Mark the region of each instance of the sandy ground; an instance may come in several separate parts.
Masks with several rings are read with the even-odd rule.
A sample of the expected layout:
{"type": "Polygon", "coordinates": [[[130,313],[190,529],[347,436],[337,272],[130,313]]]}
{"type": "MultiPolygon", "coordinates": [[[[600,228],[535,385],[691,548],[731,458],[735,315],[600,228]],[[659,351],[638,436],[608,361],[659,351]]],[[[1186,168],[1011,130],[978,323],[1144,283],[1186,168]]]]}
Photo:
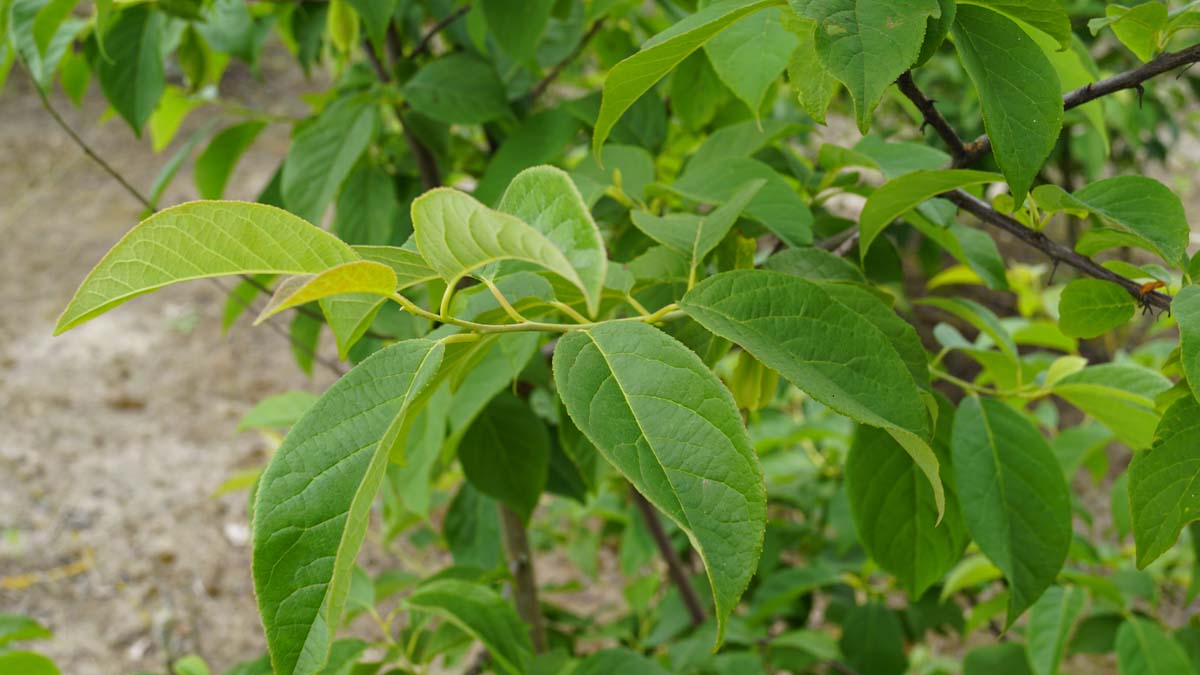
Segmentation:
{"type": "MultiPolygon", "coordinates": [[[[42,110],[27,81],[15,74],[0,100],[0,256],[0,534],[0,611],[30,614],[51,627],[57,637],[36,647],[56,659],[65,674],[98,675],[164,669],[166,660],[193,651],[203,654],[219,673],[238,659],[255,657],[263,647],[251,586],[243,493],[212,499],[212,491],[234,471],[262,463],[269,447],[254,434],[235,434],[238,417],[261,397],[293,388],[323,389],[332,378],[325,372],[306,380],[293,363],[285,341],[274,333],[240,324],[226,337],[219,333],[224,294],[209,283],[193,283],[141,298],[58,338],[51,338],[53,323],[84,274],[139,217],[140,206],[76,148],[42,110]]],[[[81,112],[60,96],[53,100],[71,125],[135,185],[146,191],[174,148],[156,156],[118,118],[98,124],[105,107],[94,84],[81,112]]],[[[263,134],[240,164],[228,190],[230,198],[254,198],[286,150],[288,128],[277,124],[263,134]]],[[[274,76],[269,85],[244,78],[236,86],[256,100],[296,105],[295,91],[305,83],[274,76]]],[[[164,206],[197,197],[188,167],[163,196],[164,206]]],[[[185,127],[175,147],[190,133],[185,127]]]]}

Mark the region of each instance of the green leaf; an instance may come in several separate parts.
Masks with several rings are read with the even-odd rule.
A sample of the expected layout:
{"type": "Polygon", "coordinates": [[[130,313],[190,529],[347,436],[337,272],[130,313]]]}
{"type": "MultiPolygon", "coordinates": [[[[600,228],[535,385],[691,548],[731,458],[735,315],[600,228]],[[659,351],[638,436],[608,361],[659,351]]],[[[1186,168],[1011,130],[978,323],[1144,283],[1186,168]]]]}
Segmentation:
{"type": "Polygon", "coordinates": [[[736,222],[737,218],[767,181],[758,179],[741,186],[727,202],[704,216],[689,214],[670,214],[661,217],[642,211],[631,212],[633,223],[651,238],[679,252],[689,256],[693,267],[717,246],[736,222]]]}
{"type": "Polygon", "coordinates": [[[559,340],[553,358],[554,380],[571,419],[596,447],[641,493],[685,532],[706,566],[716,606],[717,644],[722,642],[726,621],[753,574],[760,554],[765,523],[765,490],[761,470],[730,393],[692,351],[660,331],[642,323],[609,322],[587,330],[571,332],[559,340]]]}
{"type": "Polygon", "coordinates": [[[763,270],[746,270],[723,273],[709,278],[690,291],[680,303],[683,310],[711,332],[733,341],[814,398],[856,421],[885,429],[913,456],[932,486],[940,514],[944,509],[944,495],[938,472],[938,462],[927,441],[930,436],[929,414],[904,359],[881,329],[817,285],[794,276],[763,270]]]}
{"type": "Polygon", "coordinates": [[[512,178],[520,171],[529,167],[553,161],[560,156],[579,131],[579,123],[562,107],[541,111],[524,119],[519,126],[506,137],[490,160],[473,194],[480,201],[489,205],[494,205],[512,178]]]}
{"type": "Polygon", "coordinates": [[[617,648],[603,649],[592,654],[585,659],[572,671],[572,675],[610,675],[617,673],[624,675],[668,675],[668,672],[652,660],[627,648],[617,648]]]}
{"type": "Polygon", "coordinates": [[[160,152],[166,148],[174,138],[187,115],[196,108],[202,105],[203,101],[191,97],[182,88],[168,84],[148,122],[150,133],[152,150],[156,153],[160,152]]]}
{"type": "Polygon", "coordinates": [[[714,3],[679,22],[647,41],[637,53],[623,60],[610,70],[605,80],[600,111],[595,124],[592,149],[597,156],[616,123],[629,107],[663,77],[687,57],[719,33],[741,19],[767,7],[783,4],[783,0],[757,0],[748,4],[741,0],[725,0],[714,3]]]}
{"type": "Polygon", "coordinates": [[[437,373],[445,350],[440,342],[420,339],[401,342],[373,354],[334,384],[291,430],[263,474],[257,492],[253,526],[253,566],[255,587],[273,666],[281,673],[316,673],[323,667],[347,597],[354,559],[365,537],[371,506],[382,481],[391,449],[400,441],[424,390],[437,373]]]}
{"type": "Polygon", "coordinates": [[[398,0],[347,0],[361,18],[371,43],[377,54],[385,53],[385,40],[387,31],[391,24],[398,0]]]}
{"type": "Polygon", "coordinates": [[[1058,671],[1058,665],[1065,652],[1074,624],[1081,613],[1087,600],[1087,593],[1083,589],[1069,586],[1051,586],[1031,608],[1026,631],[1030,664],[1035,675],[1055,675],[1058,671]]]}
{"type": "Polygon", "coordinates": [[[692,53],[677,66],[670,82],[669,97],[672,111],[686,129],[698,132],[712,122],[720,109],[729,102],[732,93],[723,83],[711,64],[707,55],[701,51],[692,53]]]}
{"type": "Polygon", "coordinates": [[[210,675],[210,670],[204,660],[196,655],[192,654],[183,657],[177,660],[172,664],[171,668],[175,675],[210,675]]]}
{"type": "Polygon", "coordinates": [[[24,675],[60,675],[60,671],[50,658],[33,652],[21,651],[0,652],[0,672],[24,675]]]}
{"type": "Polygon", "coordinates": [[[458,456],[467,479],[481,492],[507,505],[527,522],[546,485],[550,450],[550,436],[545,424],[524,401],[509,393],[502,393],[494,398],[470,426],[460,442],[458,456]]]}
{"type": "Polygon", "coordinates": [[[320,320],[303,313],[296,313],[293,317],[289,332],[290,345],[293,357],[301,371],[312,377],[316,353],[320,340],[321,332],[323,325],[320,320]]]}
{"type": "Polygon", "coordinates": [[[980,5],[996,11],[1023,22],[1050,36],[1058,43],[1059,49],[1067,50],[1071,41],[1071,23],[1066,10],[1060,2],[1040,2],[1036,0],[962,0],[966,4],[980,5]]]}
{"type": "Polygon", "coordinates": [[[1011,642],[989,645],[976,648],[967,653],[963,661],[963,675],[997,675],[1001,673],[1005,675],[1033,675],[1024,646],[1018,643],[1011,642]]]}
{"type": "Polygon", "coordinates": [[[534,264],[557,274],[587,295],[589,290],[568,258],[550,238],[518,218],[488,208],[468,195],[450,188],[438,188],[422,195],[412,202],[415,241],[424,259],[450,286],[469,274],[488,279],[495,275],[495,262],[513,260],[534,264]]]}
{"type": "Polygon", "coordinates": [[[937,0],[811,0],[802,4],[801,14],[817,21],[815,50],[820,61],[829,72],[846,86],[854,102],[859,131],[865,134],[869,128],[871,116],[889,86],[918,59],[928,18],[940,15],[941,9],[937,0]]]}
{"type": "Polygon", "coordinates": [[[314,223],[320,223],[327,207],[375,135],[378,115],[375,104],[360,97],[336,99],[324,109],[317,118],[296,133],[283,165],[282,182],[283,200],[289,210],[314,223]]]}
{"type": "Polygon", "coordinates": [[[1155,621],[1132,615],[1118,628],[1115,645],[1119,670],[1122,675],[1178,675],[1194,672],[1186,654],[1180,645],[1169,637],[1155,621]]]}
{"type": "Polygon", "coordinates": [[[191,202],[163,210],[141,222],[110,250],[85,279],[58,321],[55,335],[91,319],[132,298],[177,282],[233,274],[315,274],[342,263],[356,261],[359,255],[332,235],[283,210],[264,205],[240,202],[191,202]]]}
{"type": "Polygon", "coordinates": [[[1060,328],[1066,336],[1081,338],[1094,338],[1125,324],[1134,314],[1137,302],[1124,288],[1115,283],[1098,279],[1081,278],[1072,281],[1064,288],[1059,301],[1060,328]]]}
{"type": "Polygon", "coordinates": [[[797,248],[783,250],[769,257],[763,264],[763,269],[777,271],[812,280],[845,281],[865,284],[866,280],[861,271],[851,263],[841,257],[819,248],[797,248]]]}
{"type": "Polygon", "coordinates": [[[784,25],[797,36],[798,44],[787,67],[788,80],[798,96],[799,103],[806,113],[816,122],[824,125],[826,111],[838,87],[838,82],[821,64],[816,51],[816,21],[802,19],[796,15],[784,15],[784,25]]]}
{"type": "Polygon", "coordinates": [[[285,310],[332,296],[348,294],[368,294],[388,298],[395,292],[397,284],[396,274],[389,265],[367,260],[360,260],[335,266],[318,274],[290,277],[279,284],[273,296],[255,320],[256,325],[285,310]]]}
{"type": "Polygon", "coordinates": [[[329,44],[337,54],[347,55],[358,42],[359,28],[359,17],[347,0],[329,0],[326,16],[326,34],[329,44]]]}
{"type": "Polygon", "coordinates": [[[450,622],[480,641],[488,650],[496,666],[502,671],[511,675],[524,675],[533,656],[528,630],[508,601],[486,586],[456,579],[439,579],[421,586],[405,599],[405,604],[411,608],[432,613],[450,622]]]}
{"type": "MultiPolygon", "coordinates": [[[[938,506],[928,480],[901,446],[884,431],[859,425],[847,457],[845,469],[847,495],[860,541],[867,552],[882,568],[896,577],[912,598],[918,598],[932,585],[938,581],[958,562],[969,539],[960,514],[955,490],[947,488],[945,516],[939,524],[938,506]]],[[[949,478],[950,464],[947,442],[934,444],[943,475],[949,478]]],[[[948,406],[938,417],[939,436],[948,437],[953,409],[948,406]]]]}
{"type": "Polygon", "coordinates": [[[55,35],[65,19],[71,14],[78,0],[51,0],[39,10],[32,23],[32,31],[35,44],[39,53],[45,55],[55,35]]]}
{"type": "Polygon", "coordinates": [[[653,182],[655,177],[654,157],[642,147],[616,144],[608,144],[602,150],[600,156],[586,159],[574,168],[572,176],[583,193],[588,204],[593,204],[606,193],[609,186],[618,187],[628,196],[639,201],[645,199],[645,187],[653,182]]]}
{"type": "Polygon", "coordinates": [[[872,243],[887,225],[924,202],[944,192],[967,186],[1000,181],[1001,177],[995,173],[969,170],[947,170],[939,171],[923,170],[909,172],[889,181],[871,194],[863,208],[859,219],[860,235],[859,250],[864,261],[872,243]]]}
{"type": "Polygon", "coordinates": [[[554,0],[529,0],[515,4],[504,0],[482,0],[482,10],[487,23],[489,36],[494,38],[504,52],[513,59],[519,62],[527,62],[536,55],[539,43],[546,30],[554,4],[554,0]]]}
{"type": "Polygon", "coordinates": [[[338,195],[335,216],[332,229],[342,240],[352,244],[369,245],[384,245],[393,240],[393,229],[401,217],[395,178],[382,167],[377,166],[372,162],[364,160],[360,162],[345,180],[338,195]]]}
{"type": "Polygon", "coordinates": [[[1175,267],[1182,267],[1186,258],[1186,248],[1190,231],[1186,215],[1179,197],[1167,187],[1155,179],[1133,175],[1114,177],[1094,182],[1073,193],[1074,201],[1090,211],[1141,238],[1148,249],[1158,253],[1169,264],[1175,267]]]}
{"type": "Polygon", "coordinates": [[[457,565],[472,566],[486,570],[494,569],[500,565],[503,559],[499,514],[496,501],[475,488],[470,481],[463,481],[458,492],[450,503],[442,523],[444,538],[457,565]]]}
{"type": "Polygon", "coordinates": [[[586,299],[589,313],[594,316],[598,310],[607,270],[607,256],[601,235],[583,198],[568,174],[560,169],[550,166],[538,166],[523,171],[514,178],[500,200],[498,210],[518,218],[546,236],[568,260],[576,272],[586,299]]]}
{"type": "Polygon", "coordinates": [[[12,0],[11,5],[7,3],[0,5],[0,37],[0,90],[11,67],[18,57],[24,64],[40,88],[47,91],[53,83],[54,77],[71,44],[87,22],[70,16],[63,20],[44,50],[40,49],[34,37],[33,26],[42,10],[48,6],[50,0],[12,0]]]}
{"type": "Polygon", "coordinates": [[[246,0],[215,0],[204,11],[204,23],[196,23],[197,30],[211,46],[216,51],[232,55],[252,66],[256,65],[259,54],[271,27],[271,21],[264,19],[256,20],[251,14],[246,0]]]}
{"type": "Polygon", "coordinates": [[[1148,2],[1131,7],[1112,4],[1106,6],[1105,17],[1089,20],[1088,26],[1094,36],[1104,26],[1111,27],[1119,40],[1143,62],[1147,62],[1154,58],[1160,48],[1162,32],[1168,25],[1168,10],[1164,3],[1148,2]]]}
{"type": "Polygon", "coordinates": [[[998,400],[970,397],[961,403],[955,419],[952,441],[953,463],[958,494],[967,528],[983,553],[1002,571],[1009,584],[1007,628],[1049,587],[1063,566],[1072,536],[1070,498],[1067,485],[1051,450],[1037,429],[1017,411],[998,400]]]}
{"type": "Polygon", "coordinates": [[[1185,525],[1200,518],[1200,449],[1196,441],[1200,418],[1200,403],[1191,395],[1179,399],[1167,409],[1155,432],[1152,448],[1135,453],[1129,468],[1129,493],[1138,568],[1144,568],[1172,547],[1185,525]]]}
{"type": "Polygon", "coordinates": [[[728,158],[708,163],[689,162],[684,173],[670,188],[686,197],[701,202],[724,204],[733,200],[747,183],[761,179],[764,183],[744,209],[748,216],[762,223],[790,246],[806,246],[812,243],[812,214],[807,203],[785,179],[767,164],[751,158],[728,158]]]}
{"type": "Polygon", "coordinates": [[[1189,285],[1183,287],[1171,302],[1171,309],[1179,326],[1181,352],[1180,357],[1180,364],[1193,395],[1200,400],[1200,286],[1189,285]]]}
{"type": "Polygon", "coordinates": [[[1118,439],[1135,449],[1150,447],[1159,416],[1155,408],[1155,397],[1171,387],[1171,382],[1156,371],[1132,364],[1102,364],[1090,367],[1062,379],[1052,388],[1052,392],[1099,421],[1115,433],[1118,439]]]}
{"type": "Polygon", "coordinates": [[[841,638],[839,644],[842,653],[846,655],[845,660],[855,672],[876,675],[903,675],[907,670],[908,664],[904,649],[904,636],[902,624],[896,614],[880,602],[870,602],[864,605],[854,606],[844,618],[841,638]]]}
{"type": "Polygon", "coordinates": [[[746,17],[713,37],[704,47],[712,66],[725,85],[758,117],[768,89],[784,71],[799,43],[798,39],[781,24],[782,13],[790,10],[773,8],[746,17]]]}
{"type": "Polygon", "coordinates": [[[243,415],[237,426],[238,431],[253,429],[278,429],[292,427],[315,404],[319,397],[311,392],[296,390],[269,397],[261,401],[243,415]]]}
{"type": "Polygon", "coordinates": [[[12,642],[32,640],[49,639],[53,637],[53,633],[32,618],[20,614],[0,613],[0,648],[12,642]]]}
{"type": "Polygon", "coordinates": [[[194,181],[202,199],[220,199],[237,162],[265,127],[267,123],[259,121],[251,121],[228,127],[213,137],[205,149],[196,160],[194,170],[194,181]]]}
{"type": "Polygon", "coordinates": [[[1038,45],[1010,19],[988,9],[971,5],[959,5],[953,33],[960,59],[979,93],[985,128],[991,141],[996,161],[1010,186],[1015,203],[1021,204],[1045,160],[1057,141],[1064,116],[1060,84],[1055,70],[1038,45]]]}
{"type": "Polygon", "coordinates": [[[108,45],[110,59],[97,59],[96,72],[102,89],[116,111],[129,123],[135,134],[140,135],[143,126],[154,110],[165,88],[163,53],[161,44],[165,20],[163,15],[152,10],[151,5],[135,5],[122,9],[103,37],[108,45]]]}
{"type": "Polygon", "coordinates": [[[450,124],[479,124],[509,115],[509,110],[504,86],[490,63],[460,52],[442,57],[425,65],[403,88],[407,102],[418,112],[438,121],[450,124]]]}

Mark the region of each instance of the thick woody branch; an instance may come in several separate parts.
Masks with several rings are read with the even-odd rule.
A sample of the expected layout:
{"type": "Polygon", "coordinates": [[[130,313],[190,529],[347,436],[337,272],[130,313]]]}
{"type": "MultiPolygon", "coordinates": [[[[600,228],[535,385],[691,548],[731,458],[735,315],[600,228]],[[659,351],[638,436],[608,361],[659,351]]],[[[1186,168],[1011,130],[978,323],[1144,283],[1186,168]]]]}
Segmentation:
{"type": "Polygon", "coordinates": [[[922,127],[930,125],[947,146],[953,159],[956,163],[965,159],[967,151],[962,140],[948,122],[936,108],[933,101],[924,95],[916,85],[912,77],[911,71],[907,71],[897,79],[898,88],[920,111],[924,120],[922,127]]]}
{"type": "MultiPolygon", "coordinates": [[[[1069,110],[1115,92],[1127,89],[1136,89],[1140,92],[1144,82],[1176,68],[1200,61],[1200,44],[1175,52],[1165,53],[1138,68],[1089,84],[1067,93],[1063,98],[1064,110],[1069,110]]],[[[960,158],[955,156],[954,167],[969,166],[991,150],[991,142],[987,136],[983,135],[968,145],[965,154],[960,158]]]]}

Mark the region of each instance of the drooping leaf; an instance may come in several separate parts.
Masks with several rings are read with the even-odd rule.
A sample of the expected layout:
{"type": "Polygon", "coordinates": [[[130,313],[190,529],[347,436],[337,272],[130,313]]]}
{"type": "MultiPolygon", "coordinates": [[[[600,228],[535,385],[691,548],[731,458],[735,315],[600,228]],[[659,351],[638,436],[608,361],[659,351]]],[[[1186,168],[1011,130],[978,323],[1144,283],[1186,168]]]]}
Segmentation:
{"type": "Polygon", "coordinates": [[[818,248],[799,248],[783,250],[773,255],[764,262],[762,268],[790,274],[811,280],[844,281],[859,283],[866,283],[866,279],[858,268],[844,258],[818,248]]]}
{"type": "Polygon", "coordinates": [[[285,429],[292,426],[315,404],[319,397],[311,392],[300,390],[295,390],[272,396],[262,400],[243,415],[237,426],[238,431],[253,429],[285,429]]]}
{"type": "Polygon", "coordinates": [[[785,15],[783,24],[797,36],[798,44],[787,67],[788,79],[796,93],[801,107],[816,122],[824,125],[826,111],[838,87],[838,81],[822,66],[816,50],[816,21],[803,19],[796,15],[785,15]]]}
{"type": "Polygon", "coordinates": [[[779,173],[763,162],[748,158],[728,158],[708,163],[689,162],[686,171],[670,188],[695,201],[723,204],[732,201],[747,183],[760,180],[764,182],[744,210],[748,216],[761,222],[790,246],[806,246],[812,243],[812,214],[807,204],[779,173]]]}
{"type": "Polygon", "coordinates": [[[1143,240],[1144,248],[1156,252],[1169,264],[1181,268],[1185,257],[1190,229],[1180,198],[1166,186],[1150,177],[1129,175],[1104,179],[1090,184],[1072,194],[1073,201],[1143,240]]]}
{"type": "Polygon", "coordinates": [[[758,178],[739,188],[727,202],[703,216],[688,214],[670,214],[660,217],[641,211],[632,212],[632,219],[635,225],[650,237],[663,244],[689,256],[693,266],[699,263],[726,235],[741,213],[767,181],[758,178]]]}
{"type": "Polygon", "coordinates": [[[593,137],[593,153],[599,156],[600,151],[613,128],[626,110],[656,83],[682,61],[716,35],[739,20],[767,7],[783,4],[783,0],[757,0],[748,4],[740,0],[724,0],[712,4],[679,22],[647,41],[639,52],[623,60],[610,70],[605,80],[600,111],[596,121],[593,137]]]}
{"type": "Polygon", "coordinates": [[[289,210],[314,223],[320,223],[326,209],[368,145],[375,133],[378,113],[374,103],[358,97],[337,99],[328,105],[315,120],[296,134],[283,166],[282,179],[282,197],[289,210]]]}
{"type": "Polygon", "coordinates": [[[607,271],[607,256],[604,244],[590,211],[569,175],[560,169],[549,166],[538,166],[523,171],[514,178],[500,200],[498,210],[518,218],[546,236],[565,256],[578,275],[587,303],[589,312],[594,316],[598,309],[607,271]]]}
{"type": "Polygon", "coordinates": [[[411,608],[435,614],[452,623],[478,640],[487,648],[496,666],[508,675],[524,675],[533,657],[533,650],[527,628],[516,613],[510,602],[486,586],[461,580],[446,578],[424,584],[405,599],[405,604],[411,608]]]}
{"type": "Polygon", "coordinates": [[[781,16],[787,9],[771,8],[743,18],[715,36],[705,44],[705,50],[716,73],[725,84],[757,117],[768,89],[784,71],[798,45],[798,39],[782,25],[781,16]]]}
{"type": "Polygon", "coordinates": [[[723,273],[709,278],[690,291],[680,303],[684,311],[711,332],[735,342],[817,400],[858,421],[887,430],[910,453],[931,484],[940,514],[944,508],[944,496],[935,455],[927,442],[930,436],[929,418],[918,387],[900,354],[877,326],[831,296],[818,285],[790,275],[762,270],[748,270],[723,273]]]}
{"type": "Polygon", "coordinates": [[[902,675],[906,672],[908,664],[904,651],[904,637],[902,624],[896,614],[885,605],[878,602],[870,602],[864,605],[857,605],[850,609],[843,622],[842,639],[838,642],[842,653],[846,655],[846,661],[855,672],[883,675],[902,675]]]}
{"type": "Polygon", "coordinates": [[[1080,278],[1069,283],[1062,292],[1059,302],[1060,329],[1069,337],[1090,338],[1099,336],[1124,324],[1133,317],[1136,307],[1136,301],[1124,288],[1112,282],[1090,278],[1080,278]]]}
{"type": "Polygon", "coordinates": [[[963,675],[989,675],[1001,673],[1008,675],[1033,675],[1024,646],[1018,643],[1009,642],[979,647],[967,653],[963,662],[963,675]]]}
{"type": "Polygon", "coordinates": [[[1000,181],[1002,177],[992,172],[968,170],[945,170],[939,171],[925,170],[909,172],[891,180],[871,194],[863,208],[860,217],[860,238],[859,249],[864,260],[873,241],[891,222],[928,200],[942,193],[966,186],[1000,181]]]}
{"type": "Polygon", "coordinates": [[[440,342],[420,339],[401,342],[373,354],[333,385],[292,429],[264,472],[257,491],[254,519],[253,567],[255,587],[272,661],[277,673],[317,673],[324,665],[347,597],[354,559],[365,537],[371,506],[382,481],[391,448],[400,441],[424,390],[436,376],[445,349],[440,342]]]}
{"type": "Polygon", "coordinates": [[[1066,10],[1061,2],[1040,2],[1036,0],[963,0],[964,4],[974,4],[986,7],[1019,20],[1041,31],[1055,40],[1061,50],[1069,46],[1071,38],[1071,23],[1066,10]]]}
{"type": "Polygon", "coordinates": [[[1056,72],[1038,45],[1013,21],[989,9],[974,5],[959,5],[952,33],[960,59],[979,93],[985,128],[991,141],[996,160],[1010,187],[1016,204],[1021,204],[1059,136],[1064,115],[1060,84],[1056,72]]]}
{"type": "Polygon", "coordinates": [[[351,248],[333,236],[283,210],[261,204],[238,202],[191,202],[163,210],[141,222],[110,250],[85,279],[58,321],[55,333],[59,334],[135,297],[177,282],[232,274],[315,274],[339,264],[356,261],[359,257],[351,248]]]}
{"type": "Polygon", "coordinates": [[[1124,675],[1176,675],[1194,672],[1186,654],[1180,645],[1174,640],[1153,620],[1131,615],[1125,621],[1117,631],[1115,645],[1119,670],[1124,675]]]}
{"type": "Polygon", "coordinates": [[[627,648],[611,648],[601,650],[592,654],[585,659],[572,671],[572,675],[608,675],[614,673],[620,673],[624,675],[665,675],[669,673],[651,659],[627,648]]]}
{"type": "Polygon", "coordinates": [[[237,162],[265,127],[267,123],[259,121],[251,121],[228,127],[213,137],[202,153],[197,157],[194,169],[194,180],[202,199],[220,199],[237,162]]]}
{"type": "Polygon", "coordinates": [[[1166,28],[1168,21],[1168,9],[1164,3],[1148,3],[1127,7],[1117,4],[1107,5],[1104,18],[1091,19],[1088,23],[1089,28],[1094,35],[1103,27],[1110,27],[1122,43],[1144,62],[1151,61],[1159,50],[1162,32],[1166,28]]]}
{"type": "Polygon", "coordinates": [[[672,112],[688,130],[699,131],[713,120],[719,110],[731,100],[732,92],[725,85],[715,71],[707,55],[702,51],[696,51],[686,58],[675,68],[670,84],[669,96],[672,112]]]}
{"type": "Polygon", "coordinates": [[[1156,371],[1133,364],[1099,364],[1060,379],[1052,388],[1052,392],[1096,419],[1113,431],[1121,441],[1135,449],[1150,447],[1159,416],[1155,408],[1155,398],[1171,386],[1170,381],[1156,371]]]}
{"type": "Polygon", "coordinates": [[[390,266],[367,260],[360,260],[335,266],[318,274],[292,277],[280,283],[271,299],[256,319],[257,324],[278,313],[303,304],[334,296],[354,293],[388,297],[394,293],[397,285],[396,274],[390,266]]]}
{"type": "Polygon", "coordinates": [[[1058,665],[1064,654],[1076,620],[1084,608],[1088,596],[1085,590],[1073,586],[1052,586],[1031,606],[1027,629],[1027,650],[1034,675],[1055,675],[1058,671],[1058,665]]]}
{"type": "Polygon", "coordinates": [[[1184,526],[1200,518],[1200,445],[1197,440],[1197,433],[1200,428],[1200,405],[1194,396],[1186,396],[1177,400],[1164,414],[1155,432],[1153,446],[1136,453],[1129,467],[1129,495],[1138,567],[1142,569],[1172,547],[1184,526]]]}
{"type": "Polygon", "coordinates": [[[331,228],[342,240],[354,245],[387,245],[395,238],[405,238],[410,232],[394,232],[400,217],[400,207],[395,178],[383,168],[365,160],[360,162],[346,178],[337,197],[335,217],[331,228]]]}
{"type": "Polygon", "coordinates": [[[513,3],[502,0],[483,0],[482,5],[483,14],[487,23],[489,35],[493,37],[505,53],[518,62],[525,62],[537,53],[538,44],[546,30],[554,4],[554,0],[530,0],[525,2],[513,3]]]}
{"type": "Polygon", "coordinates": [[[501,393],[474,420],[459,443],[458,456],[467,479],[483,493],[505,504],[528,522],[546,484],[550,451],[550,437],[545,424],[524,401],[511,394],[501,393]]]}
{"type": "Polygon", "coordinates": [[[643,495],[686,533],[706,566],[716,606],[718,645],[723,639],[725,622],[752,575],[760,553],[765,521],[765,491],[761,471],[731,395],[694,353],[670,337],[645,324],[621,322],[570,333],[559,340],[553,359],[554,380],[571,418],[595,446],[643,495]]]}
{"type": "Polygon", "coordinates": [[[918,59],[928,18],[939,15],[942,9],[936,0],[811,0],[800,4],[802,14],[817,21],[815,48],[818,58],[828,71],[846,86],[854,102],[859,131],[865,134],[869,127],[871,115],[888,87],[918,59]]]}
{"type": "Polygon", "coordinates": [[[442,524],[444,537],[456,564],[473,566],[485,570],[495,569],[503,559],[499,514],[496,501],[475,488],[470,481],[463,481],[458,491],[447,510],[442,524]]]}
{"type": "Polygon", "coordinates": [[[451,124],[481,124],[509,114],[504,86],[491,64],[468,54],[459,52],[442,57],[425,65],[405,86],[404,90],[408,103],[418,112],[440,122],[451,124]]]}
{"type": "Polygon", "coordinates": [[[466,194],[450,188],[438,188],[422,195],[412,203],[415,242],[425,260],[449,285],[470,274],[487,278],[494,276],[494,263],[511,260],[534,264],[557,274],[588,295],[588,287],[561,249],[545,234],[515,217],[488,208],[466,194]]]}
{"type": "Polygon", "coordinates": [[[50,631],[33,618],[19,614],[0,613],[0,648],[12,642],[21,641],[50,639],[54,635],[50,631]]]}
{"type": "Polygon", "coordinates": [[[41,654],[25,651],[14,650],[10,651],[0,652],[0,672],[9,673],[18,673],[22,675],[60,675],[60,671],[51,659],[41,654]]]}
{"type": "Polygon", "coordinates": [[[1181,352],[1180,363],[1187,381],[1195,397],[1200,399],[1200,286],[1189,285],[1182,288],[1172,301],[1171,308],[1179,327],[1181,352]]]}
{"type": "Polygon", "coordinates": [[[161,44],[166,17],[147,5],[135,5],[123,9],[105,32],[105,41],[108,46],[110,59],[98,59],[96,66],[98,78],[105,95],[117,111],[129,124],[136,134],[140,135],[143,126],[154,110],[165,88],[165,75],[161,44]]]}
{"type": "Polygon", "coordinates": [[[579,130],[579,122],[561,107],[538,112],[524,119],[519,126],[506,137],[490,160],[473,194],[477,199],[488,205],[494,205],[512,178],[523,169],[552,161],[558,158],[579,130]]]}
{"type": "Polygon", "coordinates": [[[1009,584],[1007,627],[1049,587],[1062,568],[1071,539],[1071,512],[1068,488],[1054,456],[1043,437],[1027,419],[1007,405],[995,399],[970,397],[962,402],[955,418],[952,445],[954,472],[963,515],[968,531],[984,553],[1003,573],[1009,584]]]}
{"type": "Polygon", "coordinates": [[[377,53],[382,53],[385,46],[386,33],[391,24],[392,17],[395,12],[398,0],[349,0],[349,4],[362,19],[363,25],[372,44],[377,53]]]}

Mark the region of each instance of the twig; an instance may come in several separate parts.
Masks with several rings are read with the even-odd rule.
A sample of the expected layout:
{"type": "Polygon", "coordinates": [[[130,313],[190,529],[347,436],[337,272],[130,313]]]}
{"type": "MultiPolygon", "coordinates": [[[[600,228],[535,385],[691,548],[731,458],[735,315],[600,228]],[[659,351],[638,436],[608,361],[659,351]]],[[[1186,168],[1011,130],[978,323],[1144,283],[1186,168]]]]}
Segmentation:
{"type": "Polygon", "coordinates": [[[434,24],[420,39],[409,56],[414,57],[426,51],[429,47],[434,36],[435,36],[454,22],[463,16],[471,9],[470,5],[465,5],[457,9],[434,24]]]}
{"type": "Polygon", "coordinates": [[[544,653],[547,649],[547,641],[544,621],[541,611],[531,549],[528,540],[524,523],[519,515],[503,503],[499,508],[504,540],[510,563],[510,569],[513,579],[513,591],[518,612],[523,620],[529,625],[530,635],[535,653],[544,653]]]}
{"type": "Polygon", "coordinates": [[[694,626],[698,626],[706,620],[706,612],[689,578],[684,564],[665,531],[655,508],[644,496],[631,486],[631,491],[634,502],[641,514],[668,568],[669,577],[678,589],[694,626]]]}
{"type": "Polygon", "coordinates": [[[529,100],[535,100],[541,97],[553,82],[559,77],[563,70],[580,56],[588,44],[603,26],[604,19],[602,18],[593,23],[569,55],[553,66],[547,73],[531,90],[528,95],[529,100]]]}
{"type": "Polygon", "coordinates": [[[1161,310],[1169,310],[1172,297],[1155,291],[1141,296],[1141,285],[1100,265],[1091,259],[1047,237],[1044,233],[1030,229],[1020,222],[993,209],[985,202],[960,189],[939,195],[988,224],[1008,233],[1026,244],[1043,252],[1056,263],[1064,263],[1089,276],[1118,284],[1144,303],[1161,310]]]}
{"type": "MultiPolygon", "coordinates": [[[[1183,50],[1165,53],[1140,67],[1084,86],[1067,93],[1063,98],[1064,110],[1069,110],[1110,94],[1126,89],[1135,89],[1141,91],[1143,82],[1178,67],[1200,62],[1200,43],[1183,50]]],[[[969,166],[991,150],[991,141],[985,134],[966,146],[966,154],[960,159],[955,160],[953,167],[969,166]]]]}
{"type": "Polygon", "coordinates": [[[906,71],[897,80],[897,84],[900,90],[920,111],[924,120],[922,127],[927,125],[933,128],[938,135],[948,147],[951,155],[955,162],[962,161],[968,152],[962,140],[948,122],[935,107],[934,101],[925,96],[916,85],[912,77],[911,71],[906,71]]]}

